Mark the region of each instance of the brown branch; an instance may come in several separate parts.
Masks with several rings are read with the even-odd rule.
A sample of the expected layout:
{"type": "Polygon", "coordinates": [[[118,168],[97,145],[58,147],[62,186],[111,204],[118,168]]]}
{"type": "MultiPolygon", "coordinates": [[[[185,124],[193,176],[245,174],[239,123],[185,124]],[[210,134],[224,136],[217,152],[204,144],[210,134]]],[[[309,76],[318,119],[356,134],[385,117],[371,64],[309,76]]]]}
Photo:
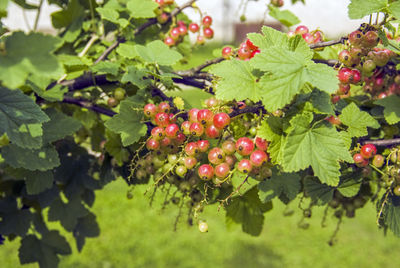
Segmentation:
{"type": "Polygon", "coordinates": [[[378,146],[390,146],[400,144],[400,138],[393,138],[395,139],[378,140],[366,140],[361,142],[361,144],[372,144],[378,146]]]}
{"type": "Polygon", "coordinates": [[[321,48],[338,44],[344,44],[344,43],[347,39],[347,37],[343,37],[337,40],[332,40],[324,42],[319,42],[314,44],[310,44],[309,47],[312,49],[321,48]]]}
{"type": "MultiPolygon", "coordinates": [[[[106,75],[99,75],[93,76],[93,74],[91,73],[87,73],[83,75],[74,79],[69,80],[65,80],[59,83],[60,85],[65,86],[69,88],[69,91],[73,91],[83,89],[91,86],[98,85],[112,84],[116,82],[109,81],[106,79],[106,75]]],[[[56,84],[48,86],[51,87],[55,85],[56,84]]]]}
{"type": "Polygon", "coordinates": [[[320,63],[325,64],[332,67],[338,65],[340,62],[337,60],[331,59],[327,60],[319,59],[314,59],[312,60],[316,63],[320,63]]]}
{"type": "MultiPolygon", "coordinates": [[[[114,49],[118,47],[120,43],[123,43],[127,40],[123,37],[119,37],[113,44],[104,51],[101,55],[94,63],[94,65],[107,58],[107,57],[114,49]]],[[[181,12],[186,8],[192,6],[194,2],[198,1],[196,0],[190,0],[185,4],[180,7],[175,8],[168,16],[167,22],[163,23],[164,24],[170,22],[172,18],[181,12]]],[[[150,18],[147,22],[141,25],[135,30],[134,35],[135,36],[139,35],[140,33],[149,27],[156,24],[158,22],[156,18],[150,18]]]]}
{"type": "Polygon", "coordinates": [[[265,111],[265,110],[262,104],[257,104],[253,106],[247,106],[241,109],[239,108],[235,109],[233,112],[229,113],[229,115],[231,118],[242,114],[249,113],[253,113],[257,114],[261,112],[259,111],[265,111]]]}
{"type": "Polygon", "coordinates": [[[211,65],[216,64],[225,60],[224,58],[220,57],[218,58],[217,58],[207,61],[204,63],[200,65],[190,69],[189,70],[181,71],[176,72],[177,75],[188,77],[186,76],[195,77],[196,75],[197,74],[201,74],[206,75],[210,78],[210,74],[203,72],[200,71],[211,65]]]}
{"type": "Polygon", "coordinates": [[[86,108],[93,111],[97,113],[103,114],[111,117],[115,115],[116,113],[113,111],[97,105],[92,103],[89,101],[81,99],[78,99],[70,97],[64,96],[64,98],[62,102],[64,103],[76,105],[81,107],[86,108]]]}

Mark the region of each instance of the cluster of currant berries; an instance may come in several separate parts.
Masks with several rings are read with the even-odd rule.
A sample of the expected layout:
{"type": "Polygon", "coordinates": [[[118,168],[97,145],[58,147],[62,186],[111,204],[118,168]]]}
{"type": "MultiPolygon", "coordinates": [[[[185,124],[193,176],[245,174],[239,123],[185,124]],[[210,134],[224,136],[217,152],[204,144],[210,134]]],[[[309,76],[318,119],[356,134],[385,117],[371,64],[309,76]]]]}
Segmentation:
{"type": "Polygon", "coordinates": [[[319,30],[315,30],[310,32],[307,26],[301,25],[294,30],[296,31],[290,31],[286,34],[290,37],[292,37],[296,35],[301,35],[307,44],[313,44],[324,41],[324,38],[322,32],[319,30]]]}
{"type": "MultiPolygon", "coordinates": [[[[164,39],[164,43],[170,47],[179,44],[188,33],[189,30],[192,33],[200,33],[200,26],[196,23],[191,23],[187,26],[183,21],[177,21],[177,27],[172,28],[164,39]]],[[[196,41],[196,43],[200,45],[204,44],[206,39],[212,39],[214,35],[214,31],[211,27],[212,23],[212,19],[209,15],[202,18],[202,25],[201,23],[203,35],[198,34],[196,41]]]]}
{"type": "Polygon", "coordinates": [[[348,48],[343,50],[339,54],[338,59],[343,65],[339,71],[338,78],[340,82],[338,89],[332,100],[335,104],[339,99],[348,97],[350,93],[351,84],[357,84],[361,82],[365,82],[364,86],[364,90],[374,96],[382,98],[392,94],[400,94],[400,75],[397,75],[393,65],[389,62],[397,55],[392,51],[385,48],[381,48],[377,47],[380,40],[377,32],[374,28],[369,27],[365,31],[358,30],[354,31],[348,35],[348,48]]]}
{"type": "Polygon", "coordinates": [[[339,191],[335,190],[333,199],[329,202],[329,206],[335,210],[334,214],[337,218],[341,218],[344,214],[346,217],[351,218],[355,217],[355,213],[357,209],[362,208],[371,197],[372,196],[371,189],[366,185],[362,185],[359,191],[356,196],[352,197],[346,197],[342,195],[339,191]]]}
{"type": "Polygon", "coordinates": [[[222,52],[222,57],[226,59],[229,59],[234,56],[242,60],[249,60],[255,56],[256,54],[260,53],[260,52],[259,48],[252,43],[249,39],[246,39],[245,41],[240,44],[240,45],[236,52],[231,46],[227,46],[223,47],[222,52]]]}
{"type": "Polygon", "coordinates": [[[353,155],[353,159],[355,164],[359,167],[365,167],[369,164],[369,160],[372,159],[372,163],[375,167],[379,168],[383,166],[384,164],[385,159],[382,155],[378,154],[375,145],[371,144],[366,144],[361,147],[361,148],[360,152],[353,155]]]}

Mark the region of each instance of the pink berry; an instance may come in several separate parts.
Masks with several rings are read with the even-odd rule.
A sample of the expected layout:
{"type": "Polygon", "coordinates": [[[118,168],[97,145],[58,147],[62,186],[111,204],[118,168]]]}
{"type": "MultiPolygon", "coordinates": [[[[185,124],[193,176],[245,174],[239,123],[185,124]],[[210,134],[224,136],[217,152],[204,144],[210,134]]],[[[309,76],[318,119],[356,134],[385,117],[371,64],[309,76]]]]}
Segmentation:
{"type": "Polygon", "coordinates": [[[193,34],[194,33],[198,32],[200,28],[198,24],[196,23],[190,23],[189,26],[189,32],[190,30],[193,34]]]}
{"type": "Polygon", "coordinates": [[[207,140],[201,140],[197,141],[197,144],[200,152],[204,152],[203,153],[207,151],[210,145],[209,141],[207,140]]]}
{"type": "Polygon", "coordinates": [[[264,139],[260,137],[256,137],[255,139],[255,143],[256,147],[260,150],[265,151],[268,149],[268,141],[267,141],[264,139]]]}
{"type": "Polygon", "coordinates": [[[375,145],[371,144],[366,144],[361,147],[361,149],[360,154],[366,159],[372,158],[377,153],[377,149],[376,149],[375,145]]]}
{"type": "Polygon", "coordinates": [[[189,130],[191,134],[191,135],[199,137],[204,134],[204,129],[203,125],[197,122],[193,122],[195,123],[192,123],[189,129],[189,130]]]}
{"type": "Polygon", "coordinates": [[[222,163],[218,165],[217,165],[214,170],[215,172],[215,176],[222,179],[229,175],[230,170],[230,166],[226,163],[222,163]]]}
{"type": "Polygon", "coordinates": [[[243,156],[250,155],[251,153],[254,149],[254,144],[252,140],[246,137],[241,137],[243,138],[239,138],[236,143],[236,150],[239,154],[243,156]]]}
{"type": "Polygon", "coordinates": [[[243,159],[239,162],[237,167],[239,171],[246,174],[250,173],[252,169],[252,165],[250,160],[247,159],[243,159]]]}
{"type": "Polygon", "coordinates": [[[195,142],[190,142],[186,144],[185,149],[185,153],[189,156],[194,156],[199,152],[199,148],[197,143],[195,142]]]}
{"type": "Polygon", "coordinates": [[[214,35],[214,32],[212,28],[204,28],[203,30],[203,34],[206,39],[212,39],[214,35]]]}
{"type": "Polygon", "coordinates": [[[198,174],[200,178],[201,179],[207,181],[212,179],[214,175],[214,170],[212,166],[208,164],[202,164],[198,169],[198,174]]]}
{"type": "Polygon", "coordinates": [[[225,161],[225,154],[221,148],[217,147],[211,149],[209,153],[208,154],[208,158],[209,162],[215,165],[217,165],[225,161]]]}
{"type": "Polygon", "coordinates": [[[232,47],[227,46],[223,48],[222,51],[222,57],[226,59],[228,59],[233,55],[233,51],[232,47]]]}
{"type": "Polygon", "coordinates": [[[220,137],[221,133],[221,129],[217,128],[213,125],[208,125],[210,126],[207,126],[205,130],[205,134],[208,138],[213,139],[220,137]]]}
{"type": "Polygon", "coordinates": [[[260,150],[256,150],[252,152],[250,156],[250,160],[253,166],[258,167],[260,167],[264,162],[268,161],[268,157],[266,153],[264,151],[260,150]]]}
{"type": "Polygon", "coordinates": [[[209,16],[205,16],[202,21],[203,26],[206,27],[210,27],[212,24],[212,18],[209,16]]]}
{"type": "Polygon", "coordinates": [[[165,135],[170,138],[176,138],[179,131],[179,128],[177,124],[169,124],[165,129],[165,135]]]}

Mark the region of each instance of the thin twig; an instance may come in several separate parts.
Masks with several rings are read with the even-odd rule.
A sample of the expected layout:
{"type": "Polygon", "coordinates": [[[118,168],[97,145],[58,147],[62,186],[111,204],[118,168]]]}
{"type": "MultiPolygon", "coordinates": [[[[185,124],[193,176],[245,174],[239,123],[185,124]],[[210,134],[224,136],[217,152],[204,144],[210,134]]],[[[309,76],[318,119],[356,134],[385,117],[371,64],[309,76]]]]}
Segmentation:
{"type": "Polygon", "coordinates": [[[400,138],[393,138],[395,139],[378,140],[369,140],[361,141],[361,144],[372,144],[378,146],[390,146],[400,144],[400,138]]]}
{"type": "Polygon", "coordinates": [[[71,97],[64,96],[63,103],[72,104],[91,110],[97,113],[103,114],[111,117],[115,115],[116,113],[113,111],[102,107],[92,103],[92,102],[85,100],[80,99],[76,99],[71,97]]]}
{"type": "Polygon", "coordinates": [[[323,42],[319,42],[314,44],[310,44],[309,47],[312,49],[321,48],[338,44],[344,44],[344,43],[347,39],[347,37],[343,37],[341,38],[336,40],[332,40],[323,42]]]}
{"type": "MultiPolygon", "coordinates": [[[[182,76],[188,76],[193,77],[197,74],[201,72],[200,71],[209,66],[215,64],[219,63],[225,60],[224,58],[220,57],[210,60],[209,60],[202,64],[193,68],[192,68],[188,70],[175,72],[179,75],[182,76]]],[[[210,75],[207,73],[203,73],[208,75],[210,75]]]]}

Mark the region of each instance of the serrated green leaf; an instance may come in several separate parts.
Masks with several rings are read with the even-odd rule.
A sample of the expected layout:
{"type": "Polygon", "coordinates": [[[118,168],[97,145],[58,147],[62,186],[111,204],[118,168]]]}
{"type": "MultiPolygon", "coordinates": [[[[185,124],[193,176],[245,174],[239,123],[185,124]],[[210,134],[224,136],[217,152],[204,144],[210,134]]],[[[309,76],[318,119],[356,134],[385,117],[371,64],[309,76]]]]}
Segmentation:
{"type": "Polygon", "coordinates": [[[84,108],[78,108],[80,109],[76,109],[73,114],[73,117],[77,119],[87,128],[91,128],[96,124],[98,117],[98,115],[94,112],[90,110],[88,110],[84,108]]]}
{"type": "Polygon", "coordinates": [[[59,260],[57,254],[66,255],[71,254],[71,249],[68,243],[64,237],[60,235],[58,231],[54,230],[48,232],[43,235],[41,240],[34,235],[29,235],[23,238],[21,242],[21,246],[19,249],[19,257],[21,264],[25,264],[29,263],[38,262],[41,268],[50,268],[58,266],[59,260]]]}
{"type": "Polygon", "coordinates": [[[85,9],[84,8],[79,2],[79,0],[71,0],[66,8],[52,13],[51,16],[52,23],[55,28],[60,28],[67,27],[70,25],[79,18],[84,16],[85,9]]]}
{"type": "Polygon", "coordinates": [[[64,203],[61,199],[57,199],[52,203],[48,212],[48,221],[60,221],[61,224],[66,230],[71,232],[76,227],[79,218],[88,215],[89,211],[86,209],[79,198],[74,198],[67,203],[64,203]]]}
{"type": "MultiPolygon", "coordinates": [[[[27,83],[37,95],[46,100],[51,102],[62,101],[64,96],[67,91],[68,93],[68,88],[64,87],[60,85],[56,85],[50,89],[46,89],[50,82],[46,84],[46,86],[41,87],[36,84],[32,81],[31,82],[32,77],[31,76],[27,82],[27,83]]],[[[48,81],[50,80],[46,79],[44,79],[48,81]]]]}
{"type": "Polygon", "coordinates": [[[360,189],[361,185],[361,181],[359,180],[349,179],[349,180],[342,182],[337,188],[338,191],[344,196],[349,198],[357,195],[360,189]]]}
{"type": "Polygon", "coordinates": [[[235,172],[231,178],[230,180],[232,185],[235,189],[239,187],[247,177],[246,183],[242,185],[239,192],[242,194],[246,193],[249,190],[253,188],[253,186],[257,185],[259,182],[246,174],[239,172],[235,172]]]}
{"type": "Polygon", "coordinates": [[[48,117],[33,100],[18,90],[9,90],[0,86],[0,135],[6,133],[12,143],[24,148],[39,148],[42,144],[42,123],[48,121],[48,117]]]}
{"type": "Polygon", "coordinates": [[[340,169],[339,160],[343,160],[352,163],[353,159],[344,144],[336,129],[323,123],[319,123],[312,126],[310,125],[313,119],[313,114],[301,114],[291,119],[291,130],[286,140],[283,150],[283,167],[286,172],[290,172],[302,170],[311,166],[315,174],[322,182],[335,187],[339,183],[340,169]]]}
{"type": "Polygon", "coordinates": [[[71,135],[78,130],[82,126],[80,122],[74,118],[66,115],[53,109],[49,109],[45,112],[51,120],[43,124],[43,143],[51,143],[55,141],[59,140],[69,135],[71,135]]]}
{"type": "Polygon", "coordinates": [[[26,188],[27,193],[30,195],[36,195],[41,193],[47,190],[52,188],[53,186],[54,179],[52,171],[31,171],[23,169],[18,169],[14,171],[18,172],[17,173],[17,177],[25,180],[26,188]]]}
{"type": "Polygon", "coordinates": [[[388,203],[385,207],[384,214],[384,222],[395,235],[400,237],[400,206],[394,204],[393,199],[392,201],[388,203]]]}
{"type": "Polygon", "coordinates": [[[364,17],[373,13],[379,12],[381,11],[387,6],[388,2],[387,0],[351,0],[351,2],[348,7],[348,15],[350,19],[361,19],[364,17]]]}
{"type": "Polygon", "coordinates": [[[59,38],[39,33],[33,33],[26,34],[22,32],[14,32],[14,33],[3,38],[5,45],[5,49],[6,53],[0,55],[0,79],[3,85],[9,88],[14,89],[23,85],[29,74],[34,74],[49,78],[58,79],[63,73],[62,67],[55,56],[52,53],[60,43],[61,40],[59,38]]]}
{"type": "Polygon", "coordinates": [[[275,170],[274,169],[272,177],[261,182],[260,182],[258,186],[259,190],[259,197],[262,202],[266,202],[271,201],[274,197],[278,197],[283,194],[291,201],[296,197],[299,192],[301,187],[300,178],[299,174],[293,173],[280,173],[275,170]]]}
{"type": "Polygon", "coordinates": [[[314,178],[307,178],[304,183],[304,187],[306,192],[310,197],[315,204],[320,206],[326,204],[332,200],[335,188],[319,182],[318,179],[314,178]]]}
{"type": "Polygon", "coordinates": [[[256,236],[260,235],[263,227],[264,219],[264,212],[269,209],[264,206],[268,205],[271,209],[272,203],[262,204],[258,196],[258,190],[256,186],[243,195],[242,196],[234,197],[226,208],[226,224],[229,225],[233,223],[240,224],[242,225],[242,230],[247,233],[251,235],[256,236]]]}
{"type": "Polygon", "coordinates": [[[101,73],[111,74],[115,76],[117,75],[119,70],[120,64],[116,62],[102,61],[90,68],[93,70],[93,71],[101,73]]]}
{"type": "Polygon", "coordinates": [[[44,147],[37,149],[30,149],[22,148],[13,144],[10,144],[2,149],[2,155],[6,163],[10,165],[15,168],[24,168],[30,170],[37,170],[44,171],[52,169],[60,165],[58,154],[54,147],[51,145],[45,145],[44,147]]]}
{"type": "Polygon", "coordinates": [[[249,99],[253,101],[258,101],[263,97],[263,93],[260,87],[260,83],[257,82],[257,78],[252,73],[252,69],[249,62],[234,59],[229,61],[224,61],[220,63],[215,65],[211,68],[210,72],[214,74],[220,78],[216,86],[216,98],[224,100],[240,100],[249,99]]]}
{"type": "Polygon", "coordinates": [[[128,146],[138,141],[141,137],[145,135],[147,130],[147,126],[143,123],[141,123],[141,120],[143,113],[135,109],[142,108],[143,104],[139,101],[134,100],[130,99],[126,99],[120,103],[120,109],[119,113],[106,122],[105,125],[108,129],[116,133],[121,134],[121,138],[123,146],[128,146]]]}
{"type": "Polygon", "coordinates": [[[154,10],[158,7],[157,3],[151,0],[127,0],[129,1],[127,4],[127,9],[131,12],[131,16],[134,18],[151,18],[156,16],[154,12],[154,10]]]}
{"type": "Polygon", "coordinates": [[[340,121],[345,125],[348,126],[348,132],[351,137],[362,137],[368,135],[367,127],[371,127],[376,129],[380,127],[379,123],[370,115],[366,112],[360,110],[355,103],[350,103],[347,107],[343,109],[341,114],[339,116],[340,121]]]}
{"type": "Polygon", "coordinates": [[[300,22],[299,18],[290,11],[288,10],[282,10],[279,8],[278,8],[271,5],[269,7],[270,10],[269,15],[274,18],[280,22],[284,25],[288,27],[290,27],[299,23],[301,23],[300,22]]]}
{"type": "Polygon", "coordinates": [[[283,121],[283,119],[276,117],[270,117],[265,121],[263,121],[256,135],[268,141],[269,141],[268,150],[269,155],[273,164],[282,164],[282,152],[283,152],[282,148],[285,141],[283,121]]]}
{"type": "Polygon", "coordinates": [[[400,97],[399,97],[395,95],[392,95],[385,98],[381,99],[380,99],[374,102],[376,104],[384,107],[384,113],[385,119],[390,125],[400,122],[400,97]]]}
{"type": "MultiPolygon", "coordinates": [[[[137,55],[135,48],[135,45],[132,44],[122,43],[117,47],[116,51],[119,55],[125,58],[132,59],[133,59],[136,57],[138,57],[138,53],[137,55]]],[[[131,67],[130,65],[128,68],[131,67]]]]}
{"type": "Polygon", "coordinates": [[[76,242],[79,253],[81,251],[85,243],[86,238],[89,237],[95,237],[99,236],[100,232],[100,229],[97,222],[96,221],[96,217],[94,214],[90,213],[89,214],[85,216],[78,219],[78,222],[73,232],[76,242]]]}
{"type": "Polygon", "coordinates": [[[324,64],[310,63],[308,65],[306,70],[307,74],[307,82],[308,82],[313,86],[321,90],[330,94],[334,93],[337,89],[338,80],[337,77],[337,71],[336,71],[332,68],[324,64]]]}
{"type": "Polygon", "coordinates": [[[115,10],[110,8],[103,7],[99,7],[95,9],[100,15],[103,20],[107,20],[116,24],[119,24],[119,20],[118,22],[119,17],[119,13],[115,10]]]}
{"type": "Polygon", "coordinates": [[[185,89],[186,90],[165,91],[166,95],[170,97],[179,97],[183,99],[185,103],[185,108],[188,109],[199,107],[201,107],[203,102],[207,99],[211,98],[213,96],[212,95],[204,91],[199,90],[195,89],[185,89]]]}
{"type": "Polygon", "coordinates": [[[333,106],[331,100],[330,95],[325,92],[320,91],[318,90],[314,90],[311,94],[311,102],[314,108],[316,108],[319,112],[327,114],[332,114],[334,113],[333,106]]]}
{"type": "Polygon", "coordinates": [[[105,144],[105,148],[108,153],[112,156],[113,156],[117,163],[117,164],[121,166],[124,162],[128,160],[129,156],[129,152],[125,148],[124,149],[122,144],[120,135],[110,131],[106,131],[106,138],[107,142],[105,144]]]}
{"type": "Polygon", "coordinates": [[[286,34],[282,32],[276,30],[270,27],[264,26],[262,28],[262,34],[251,33],[246,36],[251,40],[254,45],[258,46],[261,51],[262,51],[271,47],[275,46],[279,47],[288,48],[288,38],[286,34]]]}
{"type": "Polygon", "coordinates": [[[7,235],[14,234],[23,237],[27,232],[30,226],[32,218],[32,215],[29,210],[20,210],[16,208],[12,211],[7,213],[0,213],[0,233],[3,235],[7,235]]]}
{"type": "Polygon", "coordinates": [[[156,63],[160,65],[164,65],[169,66],[174,64],[182,59],[182,55],[176,51],[171,49],[160,40],[156,40],[149,43],[145,46],[139,45],[135,45],[135,49],[137,54],[145,61],[149,63],[156,63]]]}
{"type": "Polygon", "coordinates": [[[388,9],[388,10],[395,18],[400,19],[400,3],[399,1],[395,1],[391,3],[390,2],[388,9]]]}
{"type": "Polygon", "coordinates": [[[126,83],[129,82],[135,85],[140,89],[141,89],[145,88],[151,84],[151,80],[147,78],[147,74],[143,71],[138,69],[134,66],[128,66],[127,71],[122,77],[121,80],[122,83],[126,83]]]}

